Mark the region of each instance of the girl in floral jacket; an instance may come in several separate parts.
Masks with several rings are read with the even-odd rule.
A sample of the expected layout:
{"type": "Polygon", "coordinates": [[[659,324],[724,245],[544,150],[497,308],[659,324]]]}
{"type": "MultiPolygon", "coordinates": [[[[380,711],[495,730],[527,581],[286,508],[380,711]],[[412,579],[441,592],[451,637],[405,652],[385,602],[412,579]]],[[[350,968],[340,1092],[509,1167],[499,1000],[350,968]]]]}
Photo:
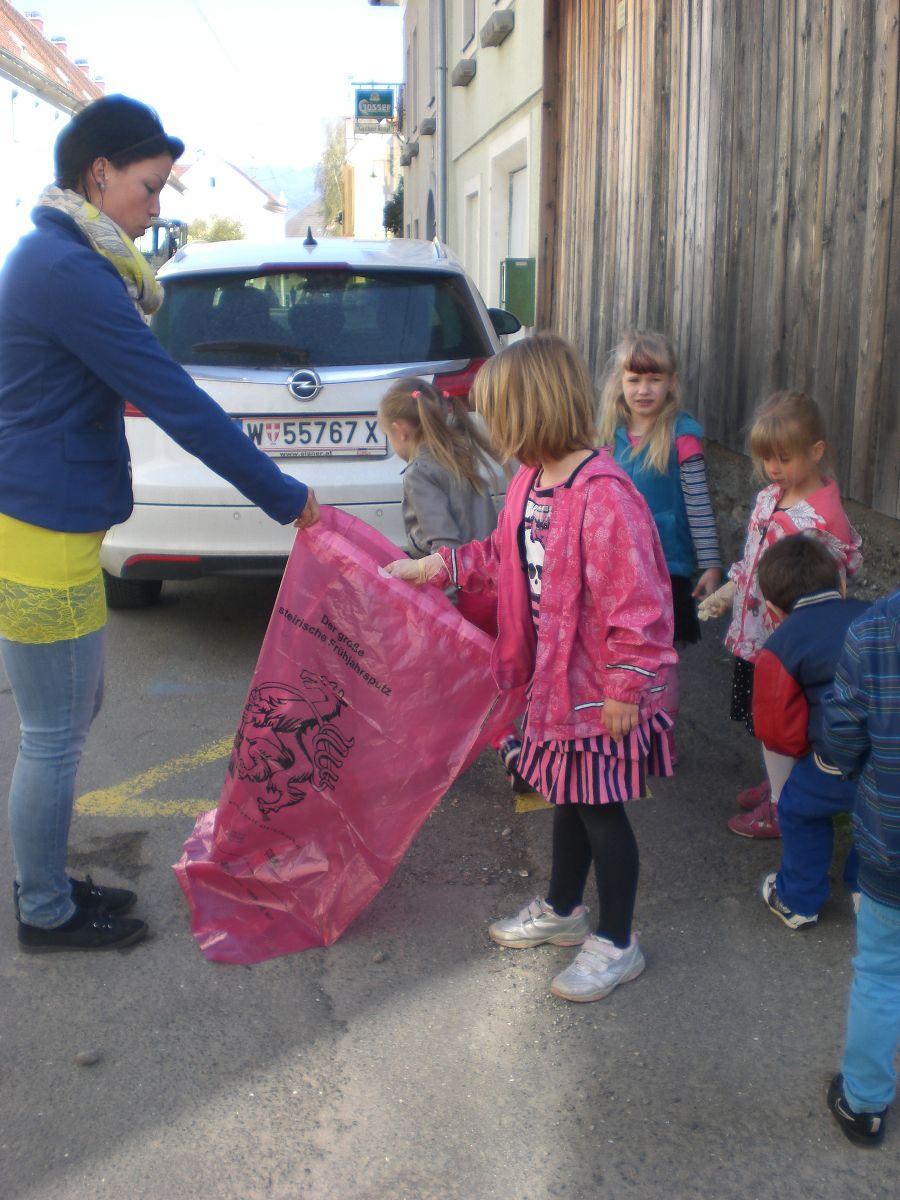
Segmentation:
{"type": "Polygon", "coordinates": [[[555,805],[551,878],[546,897],[538,896],[515,916],[490,925],[490,937],[503,947],[530,948],[546,943],[584,948],[551,985],[553,994],[572,1001],[595,1001],[644,971],[644,959],[631,927],[638,876],[638,849],[623,803],[644,793],[647,773],[672,774],[665,731],[672,725],[664,710],[668,669],[674,662],[671,590],[664,555],[650,511],[632,483],[605,450],[595,449],[595,396],[587,367],[572,347],[556,335],[542,334],[515,343],[484,364],[474,383],[474,402],[502,459],[517,458],[523,465],[511,482],[496,531],[484,541],[446,549],[415,562],[403,559],[386,568],[394,576],[416,582],[454,583],[467,592],[496,595],[499,621],[491,668],[501,689],[526,686],[528,700],[518,772],[555,805]],[[599,920],[593,932],[582,898],[592,861],[599,891],[599,920]]]}
{"type": "MultiPolygon", "coordinates": [[[[815,401],[803,393],[776,392],[758,408],[750,433],[750,450],[759,476],[771,482],[758,494],[749,522],[743,557],[730,568],[728,582],[699,605],[701,620],[732,610],[725,645],[735,656],[731,719],[744,722],[752,734],[753,664],[774,626],[756,577],[759,561],[767,548],[782,537],[802,532],[819,538],[837,559],[843,581],[859,569],[861,540],[843,510],[836,483],[828,471],[823,417],[815,401]]],[[[764,749],[767,779],[756,787],[747,789],[737,797],[743,811],[730,819],[729,828],[739,835],[755,839],[780,837],[776,804],[781,790],[796,760],[764,749]]]]}

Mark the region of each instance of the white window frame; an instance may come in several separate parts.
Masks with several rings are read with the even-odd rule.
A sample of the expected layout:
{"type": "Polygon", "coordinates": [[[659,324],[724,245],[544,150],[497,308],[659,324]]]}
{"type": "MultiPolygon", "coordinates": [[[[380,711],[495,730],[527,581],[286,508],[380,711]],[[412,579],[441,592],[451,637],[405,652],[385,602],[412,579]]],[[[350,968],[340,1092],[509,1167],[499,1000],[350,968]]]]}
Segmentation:
{"type": "Polygon", "coordinates": [[[489,148],[490,166],[490,198],[488,222],[489,237],[487,283],[488,304],[498,305],[500,297],[500,260],[508,256],[509,222],[509,176],[522,168],[529,171],[528,206],[526,214],[526,227],[531,237],[531,173],[534,167],[529,119],[526,117],[517,122],[491,143],[489,148]]]}
{"type": "Polygon", "coordinates": [[[482,179],[480,174],[463,182],[463,230],[462,243],[464,254],[464,266],[480,292],[482,289],[483,266],[482,262],[483,256],[482,250],[485,239],[482,238],[483,213],[484,206],[482,202],[482,179]],[[474,198],[478,199],[477,214],[473,240],[469,219],[470,208],[469,203],[474,198]],[[474,261],[468,261],[470,241],[474,241],[474,261]]]}
{"type": "Polygon", "coordinates": [[[478,27],[477,21],[478,0],[460,0],[461,16],[461,51],[466,51],[475,39],[478,27]]]}

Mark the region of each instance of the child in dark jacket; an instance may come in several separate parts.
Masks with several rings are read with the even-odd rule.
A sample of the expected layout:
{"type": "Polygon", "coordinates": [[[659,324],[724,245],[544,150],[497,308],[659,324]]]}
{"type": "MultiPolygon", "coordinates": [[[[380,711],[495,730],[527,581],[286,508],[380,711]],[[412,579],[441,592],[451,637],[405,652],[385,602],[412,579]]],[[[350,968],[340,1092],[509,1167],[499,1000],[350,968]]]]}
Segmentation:
{"type": "MultiPolygon", "coordinates": [[[[783,849],[780,870],[765,877],[761,895],[771,912],[793,930],[814,926],[829,890],[828,873],[833,857],[833,815],[852,810],[855,788],[827,758],[823,742],[822,697],[833,681],[839,652],[849,625],[868,608],[864,602],[845,599],[838,561],[823,543],[801,533],[780,540],[764,552],[758,567],[758,584],[774,621],[781,622],[763,646],[756,663],[752,698],[754,732],[768,750],[796,759],[782,791],[779,804],[783,849]]],[[[855,895],[858,857],[852,848],[844,868],[844,880],[855,895]]]]}
{"type": "Polygon", "coordinates": [[[859,880],[861,895],[857,924],[857,944],[842,1070],[831,1082],[827,1104],[846,1135],[859,1145],[875,1145],[883,1138],[886,1112],[896,1093],[895,1060],[900,1042],[900,595],[899,591],[875,604],[851,626],[841,652],[831,693],[825,697],[825,742],[830,757],[842,770],[858,779],[854,811],[854,835],[860,858],[859,880]]]}

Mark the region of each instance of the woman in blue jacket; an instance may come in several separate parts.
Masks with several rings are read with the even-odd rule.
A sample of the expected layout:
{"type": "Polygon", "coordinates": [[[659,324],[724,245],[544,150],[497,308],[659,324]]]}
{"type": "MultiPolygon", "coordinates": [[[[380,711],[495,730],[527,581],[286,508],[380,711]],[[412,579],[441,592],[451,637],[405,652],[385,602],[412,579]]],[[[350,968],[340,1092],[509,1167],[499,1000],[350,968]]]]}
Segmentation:
{"type": "Polygon", "coordinates": [[[32,216],[36,227],[11,253],[0,277],[0,653],[20,714],[21,738],[10,790],[10,828],[16,864],[15,890],[20,948],[25,950],[102,949],[135,943],[147,932],[145,922],[121,915],[135,903],[134,892],[70,878],[65,867],[76,771],[87,732],[101,702],[106,609],[99,554],[105,530],[129,517],[133,504],[122,400],[124,394],[183,448],[194,454],[278,522],[305,528],[319,519],[315,496],[307,487],[283,474],[164,351],[145,322],[162,302],[162,289],[133,243],[159,213],[159,197],[184,143],[166,134],[154,111],[125,96],[107,96],[86,107],[64,128],[55,145],[56,181],[42,193],[32,216]]]}

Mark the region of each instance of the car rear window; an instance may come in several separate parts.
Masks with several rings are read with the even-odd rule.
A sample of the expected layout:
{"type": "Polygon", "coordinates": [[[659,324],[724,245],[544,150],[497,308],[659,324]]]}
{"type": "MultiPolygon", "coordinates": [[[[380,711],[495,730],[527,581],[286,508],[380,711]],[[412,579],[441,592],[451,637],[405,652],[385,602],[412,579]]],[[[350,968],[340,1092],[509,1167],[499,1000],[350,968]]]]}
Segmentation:
{"type": "Polygon", "coordinates": [[[206,274],[165,280],[166,301],[153,320],[153,329],[168,352],[182,364],[260,367],[293,365],[338,366],[382,365],[483,357],[492,351],[480,317],[463,278],[436,272],[389,272],[301,268],[250,274],[206,274]]]}

